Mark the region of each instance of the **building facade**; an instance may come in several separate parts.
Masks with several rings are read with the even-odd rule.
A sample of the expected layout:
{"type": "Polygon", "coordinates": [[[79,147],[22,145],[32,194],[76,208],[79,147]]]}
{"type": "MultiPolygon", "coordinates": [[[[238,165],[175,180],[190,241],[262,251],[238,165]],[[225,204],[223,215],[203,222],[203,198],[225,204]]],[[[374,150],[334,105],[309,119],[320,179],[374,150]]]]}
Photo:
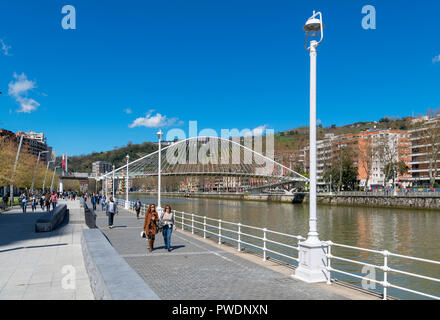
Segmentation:
{"type": "Polygon", "coordinates": [[[410,131],[409,134],[410,135],[409,139],[411,143],[411,151],[409,156],[411,160],[411,169],[409,170],[410,176],[410,180],[414,186],[428,186],[436,184],[434,183],[440,184],[440,116],[439,116],[428,119],[423,122],[421,127],[410,131]]]}
{"type": "Polygon", "coordinates": [[[99,176],[108,172],[112,171],[112,164],[108,162],[102,161],[97,161],[92,163],[92,172],[94,176],[99,176]]]}

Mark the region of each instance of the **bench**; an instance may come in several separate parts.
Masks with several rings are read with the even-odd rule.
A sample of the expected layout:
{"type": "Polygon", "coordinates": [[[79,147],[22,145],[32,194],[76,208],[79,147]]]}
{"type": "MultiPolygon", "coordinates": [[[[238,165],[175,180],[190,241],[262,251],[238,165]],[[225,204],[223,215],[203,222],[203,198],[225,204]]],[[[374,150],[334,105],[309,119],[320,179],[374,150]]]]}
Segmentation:
{"type": "Polygon", "coordinates": [[[60,204],[62,205],[57,205],[56,208],[46,214],[46,216],[37,220],[35,224],[35,231],[38,232],[49,232],[54,230],[61,224],[65,217],[68,212],[67,205],[65,204],[60,204]]]}

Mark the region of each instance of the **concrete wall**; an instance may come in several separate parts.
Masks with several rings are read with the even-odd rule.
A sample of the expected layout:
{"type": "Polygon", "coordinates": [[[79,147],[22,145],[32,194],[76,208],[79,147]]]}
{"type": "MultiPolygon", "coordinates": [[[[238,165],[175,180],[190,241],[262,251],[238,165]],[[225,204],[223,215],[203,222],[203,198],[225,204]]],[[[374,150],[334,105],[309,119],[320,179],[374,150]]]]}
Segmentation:
{"type": "Polygon", "coordinates": [[[145,282],[128,264],[111,245],[99,229],[84,229],[81,241],[85,266],[88,273],[92,290],[96,300],[159,300],[159,298],[145,282]]]}
{"type": "MultiPolygon", "coordinates": [[[[419,197],[397,196],[384,196],[380,195],[376,196],[354,196],[332,195],[333,196],[325,195],[318,195],[318,204],[339,205],[361,206],[380,207],[406,208],[423,209],[431,209],[440,210],[440,197],[419,197]]],[[[308,197],[306,197],[303,202],[308,202],[308,197]]]]}

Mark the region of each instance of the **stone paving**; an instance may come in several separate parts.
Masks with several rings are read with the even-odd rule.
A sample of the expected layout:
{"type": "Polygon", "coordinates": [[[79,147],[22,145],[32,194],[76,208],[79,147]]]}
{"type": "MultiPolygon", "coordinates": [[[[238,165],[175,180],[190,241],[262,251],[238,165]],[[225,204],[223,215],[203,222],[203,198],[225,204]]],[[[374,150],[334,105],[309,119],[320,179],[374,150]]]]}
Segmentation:
{"type": "Polygon", "coordinates": [[[28,206],[27,213],[23,214],[20,208],[0,213],[0,299],[24,299],[53,300],[94,299],[89,280],[84,264],[81,247],[81,234],[84,227],[84,211],[79,205],[79,201],[66,201],[60,200],[59,203],[67,203],[70,213],[68,223],[64,223],[53,232],[35,233],[35,221],[44,215],[39,206],[34,214],[28,206]],[[63,289],[62,280],[67,274],[72,275],[70,267],[64,270],[63,266],[73,266],[75,271],[75,288],[63,289]]]}
{"type": "Polygon", "coordinates": [[[160,234],[156,236],[155,249],[152,253],[147,253],[147,241],[141,238],[140,234],[143,224],[143,218],[137,220],[135,215],[119,207],[119,215],[115,216],[113,229],[107,229],[107,217],[98,204],[97,215],[97,224],[114,247],[128,263],[147,283],[161,299],[172,300],[192,299],[197,300],[204,300],[208,299],[221,300],[237,299],[242,300],[263,299],[346,299],[345,297],[328,290],[296,280],[286,275],[241,257],[242,253],[233,253],[178,230],[172,232],[172,243],[173,251],[169,253],[164,247],[163,238],[160,234]]]}

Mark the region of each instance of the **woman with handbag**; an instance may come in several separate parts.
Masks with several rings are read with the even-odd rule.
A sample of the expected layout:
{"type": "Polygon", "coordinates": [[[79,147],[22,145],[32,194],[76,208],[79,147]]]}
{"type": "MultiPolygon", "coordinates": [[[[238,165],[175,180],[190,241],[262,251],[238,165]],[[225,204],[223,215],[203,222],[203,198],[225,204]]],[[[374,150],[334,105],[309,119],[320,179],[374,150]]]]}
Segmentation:
{"type": "Polygon", "coordinates": [[[154,204],[150,204],[148,210],[145,215],[145,217],[143,229],[148,239],[149,245],[149,251],[152,252],[155,238],[155,236],[157,233],[157,224],[159,220],[159,218],[158,214],[155,209],[155,205],[154,204]]]}
{"type": "Polygon", "coordinates": [[[175,224],[174,218],[174,214],[171,209],[170,205],[166,205],[162,214],[161,215],[160,223],[163,225],[162,233],[164,238],[164,242],[168,252],[171,252],[171,236],[173,228],[176,229],[175,224]]]}

